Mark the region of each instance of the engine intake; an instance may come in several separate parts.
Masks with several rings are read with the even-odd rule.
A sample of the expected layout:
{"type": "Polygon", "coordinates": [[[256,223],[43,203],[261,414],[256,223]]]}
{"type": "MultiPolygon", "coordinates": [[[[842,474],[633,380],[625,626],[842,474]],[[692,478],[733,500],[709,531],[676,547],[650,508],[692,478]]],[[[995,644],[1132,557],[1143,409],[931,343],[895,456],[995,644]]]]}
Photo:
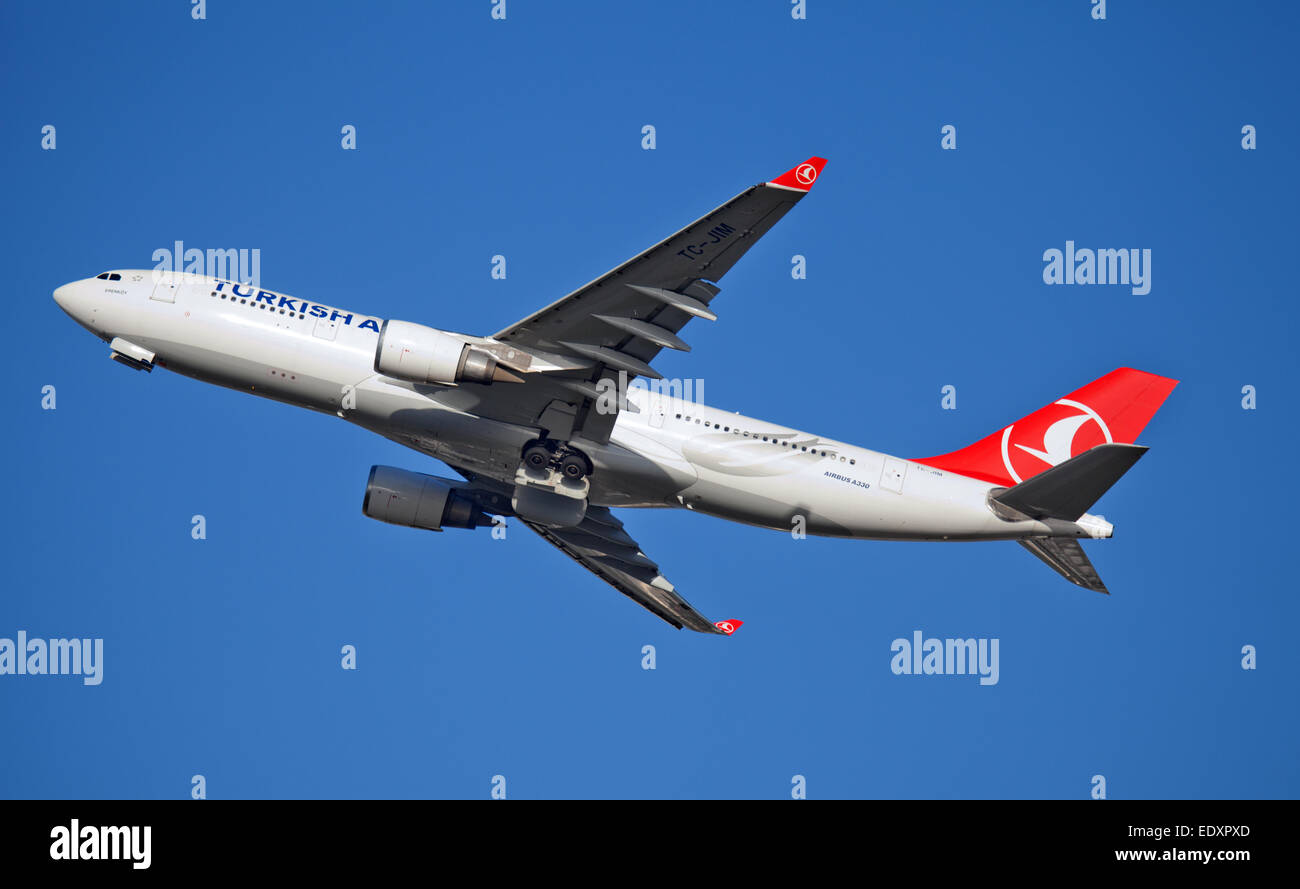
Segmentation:
{"type": "Polygon", "coordinates": [[[363,513],[368,517],[398,525],[437,531],[447,528],[473,528],[492,523],[475,502],[457,492],[458,482],[387,466],[375,465],[370,471],[363,502],[363,513]]]}
{"type": "Polygon", "coordinates": [[[518,381],[517,377],[498,365],[496,358],[447,333],[426,326],[404,321],[389,320],[383,323],[377,346],[374,365],[375,371],[393,378],[419,383],[450,384],[464,382],[490,384],[495,381],[518,381]]]}

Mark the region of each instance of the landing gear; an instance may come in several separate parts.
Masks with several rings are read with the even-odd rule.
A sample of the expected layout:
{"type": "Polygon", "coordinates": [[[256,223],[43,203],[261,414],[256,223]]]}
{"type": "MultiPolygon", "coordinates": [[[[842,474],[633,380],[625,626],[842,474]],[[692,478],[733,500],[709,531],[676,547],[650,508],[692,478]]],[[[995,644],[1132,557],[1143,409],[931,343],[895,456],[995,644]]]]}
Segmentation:
{"type": "Polygon", "coordinates": [[[560,462],[560,469],[565,478],[574,481],[579,481],[590,473],[591,469],[586,457],[577,452],[566,455],[560,462]]]}
{"type": "Polygon", "coordinates": [[[593,467],[586,455],[564,443],[538,440],[526,446],[522,453],[522,460],[525,468],[532,471],[545,471],[554,465],[564,478],[571,481],[580,481],[592,473],[593,467]]]}
{"type": "Polygon", "coordinates": [[[525,466],[530,469],[539,471],[544,470],[548,467],[553,457],[553,452],[538,442],[526,447],[523,453],[523,461],[525,466]]]}

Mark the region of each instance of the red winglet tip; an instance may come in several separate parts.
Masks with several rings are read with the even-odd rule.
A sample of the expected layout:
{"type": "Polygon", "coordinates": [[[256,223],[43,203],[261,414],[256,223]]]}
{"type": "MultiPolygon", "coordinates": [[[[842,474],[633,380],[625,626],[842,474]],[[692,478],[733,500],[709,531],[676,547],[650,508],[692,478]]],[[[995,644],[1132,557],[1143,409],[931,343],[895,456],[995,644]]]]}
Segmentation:
{"type": "Polygon", "coordinates": [[[818,157],[812,157],[773,180],[767,184],[805,192],[809,191],[827,163],[827,159],[818,157]]]}
{"type": "Polygon", "coordinates": [[[743,621],[733,619],[716,622],[713,624],[724,634],[730,636],[743,625],[743,621]]]}

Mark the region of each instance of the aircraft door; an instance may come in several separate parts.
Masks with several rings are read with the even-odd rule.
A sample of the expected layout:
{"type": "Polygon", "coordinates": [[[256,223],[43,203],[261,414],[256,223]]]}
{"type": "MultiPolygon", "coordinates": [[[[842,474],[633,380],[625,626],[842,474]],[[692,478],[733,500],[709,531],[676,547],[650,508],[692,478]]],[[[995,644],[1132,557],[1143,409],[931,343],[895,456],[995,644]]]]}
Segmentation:
{"type": "Polygon", "coordinates": [[[337,335],[339,322],[326,317],[322,317],[317,320],[314,329],[314,335],[325,340],[335,340],[337,335]]]}
{"type": "Polygon", "coordinates": [[[661,392],[651,392],[649,399],[649,425],[653,428],[662,428],[665,417],[665,400],[661,392]]]}
{"type": "Polygon", "coordinates": [[[907,468],[906,461],[894,458],[887,458],[884,462],[880,483],[882,489],[901,494],[907,468]]]}
{"type": "Polygon", "coordinates": [[[150,299],[171,303],[175,302],[177,292],[182,284],[179,276],[172,274],[163,274],[157,282],[150,299]]]}

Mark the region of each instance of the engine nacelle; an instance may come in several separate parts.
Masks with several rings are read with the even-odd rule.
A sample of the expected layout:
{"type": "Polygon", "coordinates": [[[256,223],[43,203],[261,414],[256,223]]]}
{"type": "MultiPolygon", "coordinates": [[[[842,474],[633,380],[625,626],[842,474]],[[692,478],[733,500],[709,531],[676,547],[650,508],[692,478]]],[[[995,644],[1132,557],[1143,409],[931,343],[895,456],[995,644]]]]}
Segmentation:
{"type": "Polygon", "coordinates": [[[449,334],[423,325],[402,321],[390,320],[384,322],[379,336],[374,365],[375,371],[393,378],[419,383],[449,384],[463,382],[490,384],[495,380],[509,379],[510,375],[499,372],[496,359],[449,334]]]}
{"type": "Polygon", "coordinates": [[[363,513],[369,517],[393,524],[436,531],[446,528],[473,528],[491,523],[474,501],[457,492],[457,482],[388,466],[377,466],[371,468],[363,502],[363,513]]]}

